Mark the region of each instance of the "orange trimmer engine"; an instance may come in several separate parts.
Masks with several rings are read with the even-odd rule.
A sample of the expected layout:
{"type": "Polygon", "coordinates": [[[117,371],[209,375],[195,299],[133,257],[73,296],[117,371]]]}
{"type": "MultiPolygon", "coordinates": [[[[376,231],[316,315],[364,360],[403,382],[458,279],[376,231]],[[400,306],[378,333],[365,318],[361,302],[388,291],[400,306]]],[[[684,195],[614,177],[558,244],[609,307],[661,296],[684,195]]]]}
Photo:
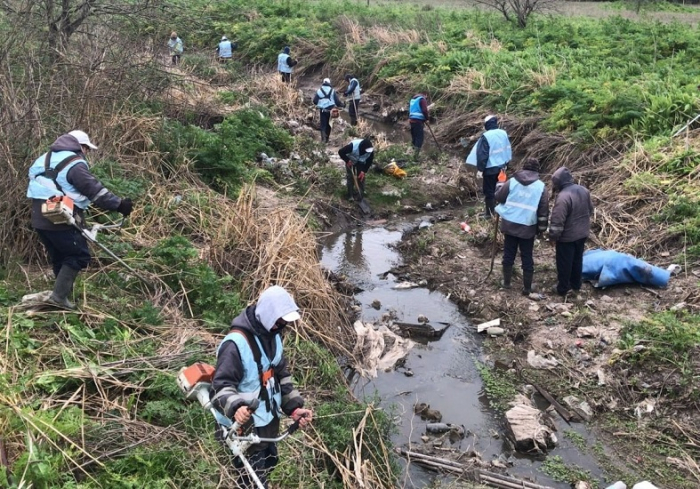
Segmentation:
{"type": "Polygon", "coordinates": [[[188,398],[196,396],[197,387],[199,384],[202,388],[206,384],[207,390],[214,376],[215,368],[207,363],[198,362],[188,367],[183,367],[180,371],[177,378],[177,382],[182,391],[188,398]]]}

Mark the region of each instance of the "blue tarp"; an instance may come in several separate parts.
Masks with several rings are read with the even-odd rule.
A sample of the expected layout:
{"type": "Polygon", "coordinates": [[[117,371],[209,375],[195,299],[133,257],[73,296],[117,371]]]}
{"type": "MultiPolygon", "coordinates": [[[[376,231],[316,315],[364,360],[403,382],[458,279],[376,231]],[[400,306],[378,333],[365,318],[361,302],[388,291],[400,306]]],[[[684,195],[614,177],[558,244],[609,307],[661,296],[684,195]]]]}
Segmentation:
{"type": "Polygon", "coordinates": [[[592,281],[596,287],[607,287],[618,284],[631,283],[637,283],[659,287],[666,287],[668,283],[671,273],[667,270],[651,265],[644,261],[630,255],[611,250],[594,249],[583,253],[583,280],[592,281]]]}

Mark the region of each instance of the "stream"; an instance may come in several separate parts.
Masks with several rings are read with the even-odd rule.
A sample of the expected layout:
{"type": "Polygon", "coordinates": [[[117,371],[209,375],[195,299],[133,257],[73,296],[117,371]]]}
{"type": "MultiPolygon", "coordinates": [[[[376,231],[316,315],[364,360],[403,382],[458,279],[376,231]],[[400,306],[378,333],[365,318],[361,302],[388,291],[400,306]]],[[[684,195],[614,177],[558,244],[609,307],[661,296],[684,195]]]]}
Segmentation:
{"type": "MultiPolygon", "coordinates": [[[[354,296],[361,306],[361,319],[365,322],[379,322],[383,314],[393,311],[397,321],[416,324],[418,315],[425,315],[436,329],[444,322],[451,325],[439,340],[417,343],[408,355],[404,366],[388,372],[380,372],[375,379],[362,378],[354,387],[356,396],[370,400],[379,398],[381,406],[394,415],[397,431],[392,440],[396,447],[420,446],[427,422],[414,413],[414,403],[426,403],[442,413],[442,422],[463,426],[467,436],[451,445],[447,439],[442,448],[453,448],[462,451],[476,450],[486,462],[497,460],[511,465],[507,474],[558,489],[572,487],[567,483],[557,482],[542,471],[543,457],[533,457],[513,452],[505,440],[504,416],[489,407],[476,363],[483,361],[482,339],[476,332],[475,327],[444,294],[421,287],[404,290],[392,289],[398,279],[387,271],[401,264],[401,255],[391,246],[400,242],[404,230],[420,224],[427,225],[427,217],[412,222],[387,224],[382,227],[359,227],[329,236],[322,240],[321,266],[345,276],[362,290],[354,296]],[[382,304],[377,311],[371,304],[377,300],[382,304]]],[[[602,481],[602,472],[589,450],[581,451],[572,441],[573,437],[590,447],[596,442],[593,435],[583,423],[568,425],[560,418],[556,418],[559,444],[548,456],[559,455],[565,463],[590,471],[594,478],[602,481]],[[565,436],[565,431],[575,431],[579,435],[565,436]]],[[[409,488],[421,488],[438,479],[450,480],[450,476],[441,476],[412,464],[408,468],[402,458],[404,470],[401,486],[409,488]]]]}

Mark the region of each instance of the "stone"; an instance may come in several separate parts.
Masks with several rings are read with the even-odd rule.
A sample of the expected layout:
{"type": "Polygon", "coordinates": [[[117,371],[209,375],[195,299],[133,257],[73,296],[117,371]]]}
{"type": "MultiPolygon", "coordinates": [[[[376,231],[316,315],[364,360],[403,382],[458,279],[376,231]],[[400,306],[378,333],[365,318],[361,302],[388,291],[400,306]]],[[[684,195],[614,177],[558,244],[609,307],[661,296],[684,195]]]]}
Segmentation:
{"type": "Polygon", "coordinates": [[[423,403],[416,403],[414,406],[414,413],[420,416],[422,420],[438,422],[442,421],[442,414],[437,410],[431,409],[429,404],[423,403]]]}
{"type": "Polygon", "coordinates": [[[676,304],[669,309],[671,312],[675,312],[680,311],[686,308],[687,306],[688,305],[684,302],[681,302],[676,304]]]}
{"type": "Polygon", "coordinates": [[[425,443],[428,443],[430,439],[429,437],[424,435],[425,436],[421,436],[421,440],[425,443]]]}
{"type": "Polygon", "coordinates": [[[411,377],[415,375],[414,374],[413,371],[409,369],[404,371],[404,375],[407,377],[411,377]]]}
{"type": "Polygon", "coordinates": [[[610,296],[606,295],[602,295],[604,296],[600,297],[600,301],[603,302],[609,303],[613,302],[613,300],[610,296]]]}
{"type": "Polygon", "coordinates": [[[428,323],[429,321],[429,320],[425,315],[421,314],[419,314],[417,318],[418,323],[423,323],[421,324],[428,323]]]}
{"type": "Polygon", "coordinates": [[[597,328],[595,327],[579,327],[576,332],[577,336],[580,338],[587,338],[596,337],[598,332],[597,328]]]}
{"type": "Polygon", "coordinates": [[[373,308],[377,310],[379,310],[381,307],[381,302],[378,300],[376,299],[372,301],[371,306],[373,308]]]}

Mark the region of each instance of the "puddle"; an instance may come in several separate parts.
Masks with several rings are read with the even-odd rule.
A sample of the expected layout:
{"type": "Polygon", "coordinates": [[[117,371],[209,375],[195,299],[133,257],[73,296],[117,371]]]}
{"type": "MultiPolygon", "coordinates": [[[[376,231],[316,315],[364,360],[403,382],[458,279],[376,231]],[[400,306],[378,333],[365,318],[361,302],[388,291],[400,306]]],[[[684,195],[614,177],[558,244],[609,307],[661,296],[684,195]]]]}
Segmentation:
{"type": "MultiPolygon", "coordinates": [[[[418,402],[425,402],[442,413],[442,422],[464,426],[468,436],[451,446],[448,442],[442,446],[462,450],[477,450],[485,461],[508,458],[515,465],[507,470],[510,475],[527,479],[555,488],[569,488],[569,484],[554,481],[541,471],[542,460],[519,454],[512,454],[503,439],[502,416],[489,408],[475,362],[481,358],[481,339],[476,333],[474,327],[442,293],[420,288],[397,290],[392,288],[398,281],[388,270],[401,263],[401,256],[391,247],[402,239],[402,226],[381,228],[360,228],[329,236],[322,241],[322,266],[342,274],[363,290],[355,296],[361,305],[363,322],[377,322],[385,312],[394,311],[398,321],[412,323],[422,314],[437,328],[442,321],[451,325],[439,340],[416,344],[407,357],[405,368],[380,373],[376,379],[362,379],[354,385],[357,397],[380,398],[383,407],[395,413],[398,431],[393,440],[396,446],[421,445],[426,423],[413,413],[413,405],[418,402]],[[382,303],[379,311],[370,306],[376,299],[382,303]],[[414,376],[406,376],[404,372],[410,369],[414,376]],[[500,437],[495,439],[492,433],[499,433],[500,437]]],[[[563,432],[567,430],[576,431],[589,447],[596,442],[582,423],[568,426],[561,419],[557,419],[559,446],[549,454],[561,456],[566,463],[576,464],[602,480],[602,475],[591,455],[580,451],[563,432]]],[[[423,487],[431,481],[450,477],[437,475],[412,464],[404,474],[406,480],[403,487],[423,487]]]]}

